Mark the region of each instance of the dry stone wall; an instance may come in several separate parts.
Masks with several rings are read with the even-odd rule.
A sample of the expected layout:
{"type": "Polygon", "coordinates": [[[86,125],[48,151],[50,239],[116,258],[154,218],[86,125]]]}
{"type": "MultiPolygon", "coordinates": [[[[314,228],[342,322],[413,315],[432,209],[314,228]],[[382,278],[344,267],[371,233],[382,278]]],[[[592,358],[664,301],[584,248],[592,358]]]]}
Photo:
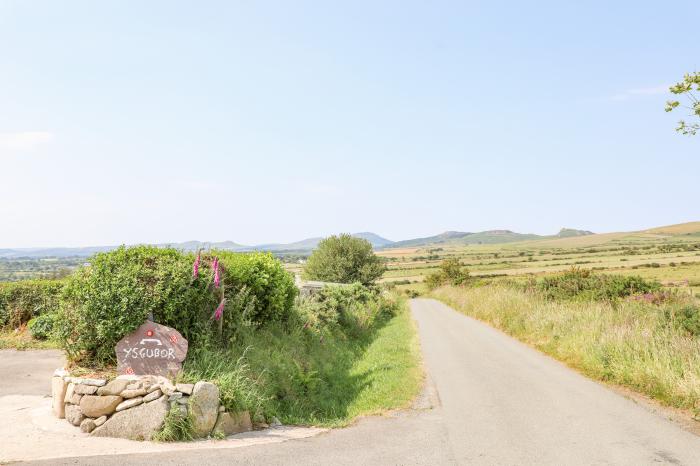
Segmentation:
{"type": "Polygon", "coordinates": [[[61,368],[55,372],[52,381],[52,406],[54,414],[93,436],[125,438],[135,440],[151,440],[162,428],[169,410],[178,409],[183,416],[189,416],[193,424],[195,437],[202,438],[215,434],[225,436],[253,430],[249,412],[227,413],[219,403],[219,389],[215,384],[203,381],[192,384],[174,384],[166,377],[150,376],[121,375],[112,380],[74,377],[61,368]]]}

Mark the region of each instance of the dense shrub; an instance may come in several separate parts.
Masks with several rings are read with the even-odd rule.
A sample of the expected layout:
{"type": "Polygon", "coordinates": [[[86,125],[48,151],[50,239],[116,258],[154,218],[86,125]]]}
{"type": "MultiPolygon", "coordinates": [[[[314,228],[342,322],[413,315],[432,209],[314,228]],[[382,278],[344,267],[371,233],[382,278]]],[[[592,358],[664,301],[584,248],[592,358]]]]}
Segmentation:
{"type": "Polygon", "coordinates": [[[597,274],[590,270],[582,269],[575,267],[561,274],[545,277],[536,283],[536,288],[549,299],[575,299],[608,300],[627,297],[632,295],[648,293],[653,293],[660,290],[661,286],[659,282],[646,280],[637,276],[615,275],[597,274]]]}
{"type": "Polygon", "coordinates": [[[54,329],[55,322],[57,318],[57,313],[45,313],[31,319],[28,323],[29,330],[33,338],[40,340],[45,340],[51,337],[54,329]]]}
{"type": "Polygon", "coordinates": [[[469,272],[463,268],[458,258],[449,258],[442,261],[438,270],[432,273],[426,277],[425,282],[429,289],[433,289],[446,284],[457,286],[466,283],[470,278],[469,272]]]}
{"type": "Polygon", "coordinates": [[[64,281],[54,280],[29,280],[17,282],[0,283],[0,328],[7,327],[15,328],[27,323],[30,319],[43,313],[55,311],[58,307],[60,293],[63,287],[64,281]]]}
{"type": "Polygon", "coordinates": [[[194,254],[184,254],[174,249],[141,246],[128,248],[122,247],[110,252],[94,255],[89,266],[78,271],[68,279],[64,290],[57,333],[72,360],[82,359],[100,364],[115,362],[114,345],[125,335],[137,328],[151,314],[156,322],[176,328],[193,346],[223,345],[235,336],[237,330],[242,324],[258,325],[265,322],[284,320],[291,310],[297,291],[292,278],[282,267],[281,263],[268,254],[236,254],[228,252],[206,253],[203,257],[197,278],[193,277],[194,254]],[[211,261],[214,256],[219,257],[222,280],[221,288],[215,289],[211,261]],[[221,289],[225,292],[226,302],[221,323],[211,319],[221,298],[221,289]]]}
{"type": "Polygon", "coordinates": [[[192,280],[192,258],[175,250],[144,246],[127,248],[122,247],[110,252],[97,254],[91,260],[90,266],[80,269],[69,278],[64,290],[57,330],[69,357],[74,360],[84,360],[101,364],[115,362],[114,346],[123,336],[140,326],[151,313],[156,322],[176,328],[194,345],[210,334],[211,323],[209,319],[217,303],[206,280],[192,280]]]}
{"type": "Polygon", "coordinates": [[[371,243],[364,239],[354,237],[348,234],[342,234],[338,236],[331,236],[321,241],[316,249],[308,259],[304,269],[304,276],[311,280],[340,283],[352,283],[357,282],[368,285],[373,283],[385,273],[386,267],[379,257],[374,254],[371,243]]]}
{"type": "Polygon", "coordinates": [[[677,318],[681,327],[691,335],[696,336],[700,336],[700,308],[697,306],[691,305],[687,305],[682,307],[677,314],[677,318]]]}
{"type": "Polygon", "coordinates": [[[292,274],[284,270],[282,264],[269,253],[256,253],[244,254],[221,251],[214,252],[219,258],[224,269],[223,280],[225,286],[227,301],[226,313],[230,314],[228,303],[233,301],[244,290],[254,298],[254,303],[248,317],[253,323],[258,324],[272,321],[285,320],[292,308],[298,292],[292,274]]]}
{"type": "Polygon", "coordinates": [[[369,288],[358,283],[346,286],[326,286],[309,297],[299,300],[297,311],[302,314],[305,325],[317,329],[337,329],[346,333],[359,334],[371,328],[378,318],[394,314],[398,306],[397,302],[388,294],[384,294],[373,288],[369,288]]]}

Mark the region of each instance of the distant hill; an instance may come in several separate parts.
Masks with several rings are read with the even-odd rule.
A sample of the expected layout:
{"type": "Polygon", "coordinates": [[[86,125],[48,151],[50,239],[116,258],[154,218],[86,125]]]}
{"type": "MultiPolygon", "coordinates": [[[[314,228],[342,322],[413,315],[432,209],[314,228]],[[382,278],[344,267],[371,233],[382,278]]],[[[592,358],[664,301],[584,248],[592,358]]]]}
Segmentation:
{"type": "MultiPolygon", "coordinates": [[[[294,251],[303,252],[307,252],[316,248],[323,237],[314,237],[291,243],[281,243],[265,244],[244,248],[250,251],[254,250],[276,252],[290,252],[294,251]]],[[[394,242],[371,232],[362,232],[352,234],[352,236],[364,239],[370,242],[375,249],[392,245],[394,242]]]]}
{"type": "Polygon", "coordinates": [[[431,244],[442,244],[453,240],[462,238],[474,234],[469,232],[447,231],[446,232],[433,236],[412,239],[394,242],[390,247],[408,247],[421,246],[431,244]]]}
{"type": "Polygon", "coordinates": [[[371,232],[362,232],[353,234],[353,236],[364,239],[370,242],[374,248],[378,248],[394,244],[394,241],[389,240],[371,232]]]}
{"type": "Polygon", "coordinates": [[[519,233],[508,230],[491,230],[473,233],[469,232],[449,231],[433,236],[406,240],[393,243],[388,247],[392,248],[397,247],[416,247],[445,244],[461,245],[472,244],[495,244],[544,239],[567,236],[575,236],[593,233],[582,230],[575,230],[563,228],[557,235],[547,236],[519,233]]]}
{"type": "Polygon", "coordinates": [[[566,228],[562,228],[556,236],[561,238],[572,237],[580,236],[593,235],[594,233],[590,231],[566,228]]]}
{"type": "Polygon", "coordinates": [[[700,221],[696,222],[691,222],[660,227],[650,229],[643,231],[646,233],[662,234],[675,236],[676,235],[687,235],[700,234],[700,221]]]}

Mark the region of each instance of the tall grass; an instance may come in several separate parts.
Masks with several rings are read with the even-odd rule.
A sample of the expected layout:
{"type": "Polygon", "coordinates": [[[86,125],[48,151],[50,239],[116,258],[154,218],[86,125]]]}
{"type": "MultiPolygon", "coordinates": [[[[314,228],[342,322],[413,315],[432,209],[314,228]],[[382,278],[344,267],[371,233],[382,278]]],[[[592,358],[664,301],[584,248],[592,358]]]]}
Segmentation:
{"type": "Polygon", "coordinates": [[[433,296],[466,314],[486,322],[560,360],[593,378],[626,386],[671,406],[694,410],[696,415],[700,409],[700,340],[672,323],[662,308],[646,304],[627,301],[607,302],[586,301],[576,302],[559,302],[544,299],[541,295],[526,292],[501,285],[489,285],[475,288],[442,287],[434,291],[433,296]]]}

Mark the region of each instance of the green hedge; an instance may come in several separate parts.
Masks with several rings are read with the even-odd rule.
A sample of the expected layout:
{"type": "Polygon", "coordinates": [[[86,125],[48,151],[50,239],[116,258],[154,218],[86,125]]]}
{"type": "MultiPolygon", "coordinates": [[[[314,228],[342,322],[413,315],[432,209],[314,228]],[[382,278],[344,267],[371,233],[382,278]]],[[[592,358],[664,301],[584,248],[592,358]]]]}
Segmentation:
{"type": "Polygon", "coordinates": [[[291,310],[296,293],[292,277],[283,269],[281,263],[268,254],[238,254],[223,252],[203,254],[198,277],[192,275],[195,254],[186,254],[174,249],[145,246],[122,247],[110,252],[97,254],[90,261],[90,266],[78,270],[66,281],[56,332],[71,360],[85,363],[110,364],[115,362],[114,346],[122,337],[135,329],[151,314],[156,322],[175,328],[187,338],[191,347],[221,346],[235,336],[236,326],[245,319],[257,324],[284,319],[291,310]],[[211,319],[220,300],[221,289],[225,290],[227,301],[224,313],[222,333],[217,322],[211,319]],[[215,256],[220,258],[222,269],[222,288],[214,288],[211,259],[215,256]]]}
{"type": "Polygon", "coordinates": [[[256,253],[244,254],[225,251],[215,251],[215,255],[219,257],[224,270],[223,277],[226,293],[227,303],[231,303],[233,298],[244,289],[255,297],[249,317],[252,322],[259,325],[266,322],[286,320],[298,293],[292,274],[283,269],[281,262],[268,253],[256,253]]]}
{"type": "Polygon", "coordinates": [[[53,312],[58,310],[60,294],[65,282],[64,280],[26,280],[28,281],[0,283],[0,328],[16,328],[26,323],[34,317],[44,313],[53,312]]]}

